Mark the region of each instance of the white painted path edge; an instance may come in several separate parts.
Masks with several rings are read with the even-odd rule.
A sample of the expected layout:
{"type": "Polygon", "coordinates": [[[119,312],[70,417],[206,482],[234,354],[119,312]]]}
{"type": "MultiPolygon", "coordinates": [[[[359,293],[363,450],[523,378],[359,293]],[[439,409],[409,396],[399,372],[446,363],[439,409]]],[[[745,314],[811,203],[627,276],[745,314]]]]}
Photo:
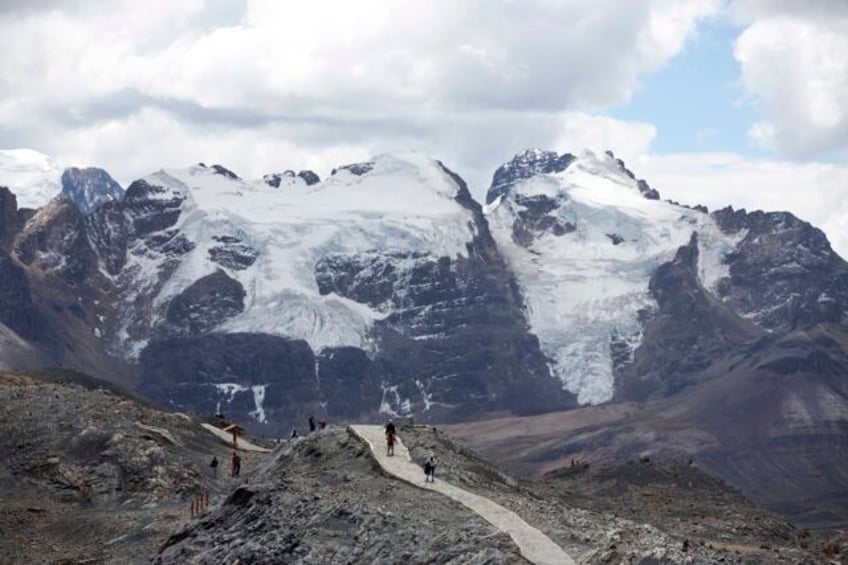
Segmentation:
{"type": "Polygon", "coordinates": [[[438,492],[463,504],[512,538],[525,558],[531,562],[540,565],[571,565],[576,563],[564,550],[539,530],[526,523],[520,516],[484,497],[474,494],[437,478],[434,483],[424,482],[424,474],[421,467],[412,462],[407,448],[399,441],[395,446],[395,455],[391,457],[386,455],[384,430],[381,426],[371,425],[354,425],[349,427],[355,435],[367,443],[382,468],[395,477],[420,488],[438,492]]]}

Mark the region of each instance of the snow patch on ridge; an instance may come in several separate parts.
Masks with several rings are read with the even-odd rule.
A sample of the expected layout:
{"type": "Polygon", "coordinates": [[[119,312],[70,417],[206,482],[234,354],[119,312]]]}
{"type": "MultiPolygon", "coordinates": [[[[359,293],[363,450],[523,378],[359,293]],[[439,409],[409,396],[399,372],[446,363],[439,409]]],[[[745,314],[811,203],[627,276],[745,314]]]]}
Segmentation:
{"type": "Polygon", "coordinates": [[[543,352],[549,357],[552,371],[582,404],[598,404],[611,400],[614,389],[614,372],[611,344],[614,340],[627,345],[631,353],[641,342],[640,310],[652,311],[657,307],[649,292],[648,283],[657,266],[672,260],[678,248],[688,243],[693,231],[700,234],[700,276],[706,287],[713,288],[727,272],[721,260],[739,239],[723,235],[709,214],[642,196],[635,180],[624,174],[612,157],[585,152],[564,171],[553,174],[539,174],[518,182],[502,197],[487,206],[488,219],[499,248],[516,274],[524,299],[531,330],[539,338],[543,352]],[[537,230],[531,244],[519,244],[513,236],[514,225],[521,221],[529,202],[540,199],[556,204],[547,214],[573,230],[564,234],[537,230]]]}

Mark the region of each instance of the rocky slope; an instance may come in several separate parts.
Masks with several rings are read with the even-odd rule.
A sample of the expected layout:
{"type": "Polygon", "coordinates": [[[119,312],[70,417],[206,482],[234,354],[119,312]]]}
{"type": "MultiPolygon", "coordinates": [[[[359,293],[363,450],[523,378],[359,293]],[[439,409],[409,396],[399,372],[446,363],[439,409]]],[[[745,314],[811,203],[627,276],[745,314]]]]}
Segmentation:
{"type": "MultiPolygon", "coordinates": [[[[216,482],[210,475],[208,464],[213,454],[226,463],[230,449],[186,416],[165,413],[107,383],[67,371],[53,371],[35,377],[0,373],[0,447],[5,455],[0,464],[0,563],[105,562],[145,562],[174,529],[190,517],[190,501],[203,490],[216,499],[233,487],[223,475],[216,482]]],[[[244,453],[246,469],[250,469],[253,454],[244,453]]]]}
{"type": "MultiPolygon", "coordinates": [[[[365,446],[341,428],[331,430],[289,443],[277,450],[247,486],[241,487],[208,515],[177,533],[164,545],[156,563],[176,563],[188,560],[223,561],[330,563],[402,562],[407,563],[524,563],[510,539],[466,509],[443,496],[381,475],[365,446]]],[[[740,495],[692,470],[675,501],[675,517],[658,527],[650,523],[663,506],[645,499],[642,511],[623,517],[601,506],[615,507],[615,494],[599,492],[609,477],[585,481],[599,490],[596,508],[572,504],[559,476],[544,483],[520,483],[451,441],[443,434],[429,427],[401,429],[401,436],[419,462],[432,452],[440,462],[437,478],[489,498],[509,508],[540,529],[582,563],[630,562],[635,563],[813,563],[816,555],[800,547],[803,535],[786,522],[749,506],[740,495]],[[691,523],[698,520],[706,507],[716,510],[712,503],[701,503],[707,493],[711,501],[720,498],[724,511],[735,518],[725,523],[723,517],[710,520],[710,525],[691,533],[691,523]],[[759,524],[745,523],[755,518],[759,524]]],[[[670,474],[653,481],[657,489],[681,481],[670,474]]]]}
{"type": "MultiPolygon", "coordinates": [[[[0,463],[0,561],[19,563],[66,562],[140,563],[231,562],[369,563],[378,562],[433,563],[524,563],[511,539],[458,503],[383,474],[366,445],[341,426],[333,426],[308,436],[279,442],[270,454],[242,451],[243,476],[233,480],[223,473],[230,448],[187,416],[161,412],[109,384],[65,370],[36,376],[0,374],[0,446],[7,455],[0,463]],[[197,519],[190,516],[189,503],[201,490],[210,493],[210,507],[197,519]],[[222,461],[221,475],[213,479],[207,463],[213,453],[222,461]]],[[[814,563],[827,542],[798,530],[785,521],[751,506],[740,494],[688,465],[665,466],[645,461],[610,467],[573,467],[539,481],[517,480],[453,441],[436,427],[402,427],[399,433],[417,463],[434,453],[439,463],[436,477],[506,506],[545,533],[581,563],[814,563]]]]}

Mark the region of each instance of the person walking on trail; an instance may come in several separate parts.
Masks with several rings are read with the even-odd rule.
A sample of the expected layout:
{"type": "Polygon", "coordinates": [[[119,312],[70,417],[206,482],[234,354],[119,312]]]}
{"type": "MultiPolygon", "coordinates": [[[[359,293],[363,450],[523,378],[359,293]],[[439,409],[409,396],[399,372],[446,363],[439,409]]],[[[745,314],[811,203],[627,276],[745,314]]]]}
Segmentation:
{"type": "Polygon", "coordinates": [[[309,428],[310,432],[314,432],[316,429],[316,424],[314,416],[309,416],[308,420],[309,428]]]}
{"type": "Polygon", "coordinates": [[[387,444],[387,456],[394,456],[394,446],[397,440],[396,435],[396,429],[395,425],[391,419],[386,423],[385,429],[387,444]]]}
{"type": "Polygon", "coordinates": [[[212,474],[213,478],[217,479],[217,475],[219,462],[216,456],[213,456],[213,457],[210,463],[210,466],[212,470],[212,474]]]}
{"type": "Polygon", "coordinates": [[[425,482],[434,482],[435,478],[436,460],[435,456],[431,453],[424,464],[425,478],[425,482]]]}
{"type": "Polygon", "coordinates": [[[234,451],[232,457],[232,477],[237,477],[240,475],[241,459],[239,455],[234,451]]]}

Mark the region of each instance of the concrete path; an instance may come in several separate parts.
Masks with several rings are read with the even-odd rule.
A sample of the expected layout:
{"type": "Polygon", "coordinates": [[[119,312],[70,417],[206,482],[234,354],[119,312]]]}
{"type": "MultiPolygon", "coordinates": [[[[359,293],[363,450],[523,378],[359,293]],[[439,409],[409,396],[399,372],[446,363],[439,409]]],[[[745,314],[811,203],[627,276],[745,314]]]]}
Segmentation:
{"type": "MultiPolygon", "coordinates": [[[[232,447],[232,435],[212,425],[205,423],[201,423],[202,427],[220,439],[229,446],[232,447]]],[[[264,453],[269,453],[271,450],[251,443],[245,439],[239,438],[237,442],[237,449],[243,451],[248,451],[264,453]]]]}
{"type": "Polygon", "coordinates": [[[384,430],[381,426],[369,425],[349,426],[353,433],[368,443],[378,462],[390,474],[417,487],[438,492],[461,503],[510,536],[517,545],[522,555],[530,562],[541,565],[573,565],[574,560],[542,532],[526,523],[520,516],[484,497],[472,493],[438,479],[434,483],[424,482],[424,469],[411,461],[408,450],[399,440],[395,447],[395,455],[391,457],[386,455],[386,444],[384,430]]]}

